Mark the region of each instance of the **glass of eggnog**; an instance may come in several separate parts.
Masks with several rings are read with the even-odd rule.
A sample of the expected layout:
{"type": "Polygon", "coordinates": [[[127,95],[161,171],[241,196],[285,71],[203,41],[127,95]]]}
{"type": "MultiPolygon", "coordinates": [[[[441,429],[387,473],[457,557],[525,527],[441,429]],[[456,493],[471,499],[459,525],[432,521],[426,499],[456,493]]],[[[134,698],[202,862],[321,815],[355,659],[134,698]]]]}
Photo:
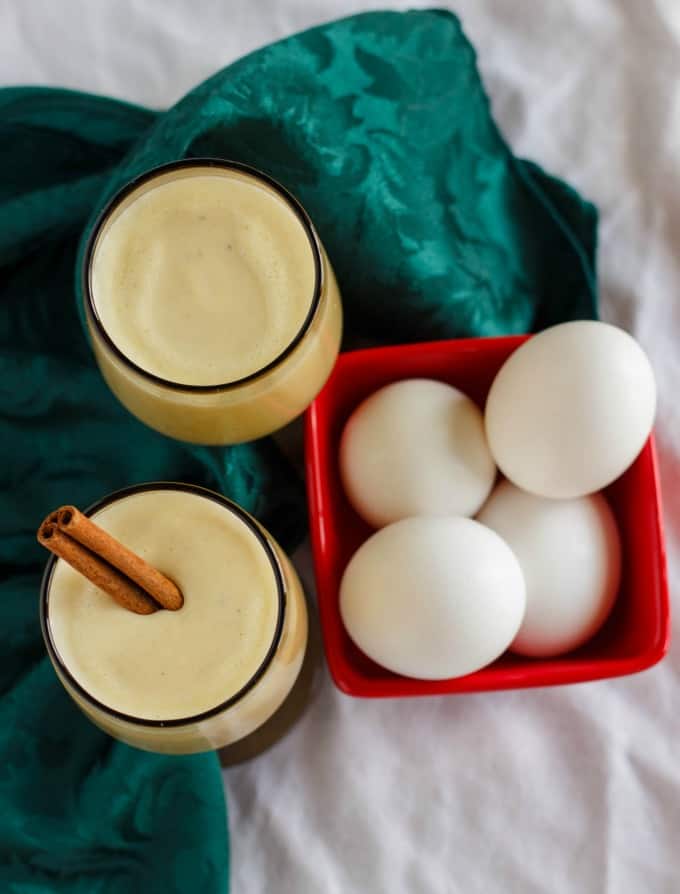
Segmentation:
{"type": "Polygon", "coordinates": [[[134,486],[115,492],[86,511],[86,524],[95,523],[114,544],[123,546],[179,587],[183,601],[180,609],[141,614],[126,609],[61,558],[50,557],[43,579],[40,601],[41,626],[47,650],[58,677],[73,700],[92,721],[114,737],[138,748],[167,753],[190,753],[216,749],[243,739],[269,719],[288,696],[301,668],[307,643],[307,612],[301,583],[287,556],[264,528],[242,508],[217,493],[192,485],[162,482],[134,486]]]}
{"type": "Polygon", "coordinates": [[[85,250],[82,285],[86,319],[97,362],[111,390],[134,415],[163,434],[196,444],[231,444],[255,439],[281,428],[305,410],[327,380],[338,353],[342,327],[341,299],[330,262],[305,210],[285,188],[266,175],[244,164],[214,159],[188,159],[161,166],[133,180],[114,196],[100,215],[85,250]]]}

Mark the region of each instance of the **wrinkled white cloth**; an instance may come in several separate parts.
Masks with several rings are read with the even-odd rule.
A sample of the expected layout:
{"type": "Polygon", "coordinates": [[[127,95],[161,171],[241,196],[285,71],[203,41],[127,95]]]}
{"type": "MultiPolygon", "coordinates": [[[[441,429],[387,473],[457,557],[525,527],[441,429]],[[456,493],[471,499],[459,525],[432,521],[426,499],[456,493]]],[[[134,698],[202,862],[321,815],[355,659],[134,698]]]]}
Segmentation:
{"type": "MultiPolygon", "coordinates": [[[[235,894],[495,894],[676,894],[680,889],[680,646],[678,642],[661,665],[636,677],[561,688],[417,700],[359,701],[337,693],[323,668],[304,719],[277,746],[249,764],[225,771],[232,845],[232,888],[235,894]]],[[[548,0],[542,3],[489,0],[460,0],[451,4],[475,46],[497,120],[515,151],[567,179],[601,208],[599,263],[603,318],[632,330],[651,355],[660,387],[658,430],[672,591],[680,582],[680,4],[675,0],[548,0]]],[[[167,106],[197,82],[251,49],[323,20],[388,4],[343,0],[0,0],[0,83],[46,83],[102,92],[158,107],[167,106]]],[[[304,550],[296,557],[313,593],[308,553],[304,550]]],[[[394,3],[393,9],[427,5],[394,3]]]]}

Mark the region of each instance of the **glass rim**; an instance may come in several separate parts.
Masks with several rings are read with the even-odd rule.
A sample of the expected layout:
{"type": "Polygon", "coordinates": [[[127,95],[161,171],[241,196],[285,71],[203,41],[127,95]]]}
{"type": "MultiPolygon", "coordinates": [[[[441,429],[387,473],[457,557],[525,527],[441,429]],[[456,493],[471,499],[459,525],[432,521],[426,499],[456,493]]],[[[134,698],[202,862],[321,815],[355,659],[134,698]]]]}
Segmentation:
{"type": "Polygon", "coordinates": [[[245,386],[263,377],[281,365],[300,344],[309,330],[316,316],[324,289],[324,268],[321,245],[310,217],[298,199],[274,178],[253,166],[237,161],[212,157],[198,157],[177,160],[154,167],[131,179],[108,200],[97,217],[86,242],[82,265],[82,287],[86,316],[106,346],[124,366],[136,374],[160,387],[181,393],[202,394],[220,393],[245,386]],[[314,266],[314,285],[309,309],[297,333],[278,355],[265,365],[243,377],[219,384],[197,385],[176,382],[153,373],[131,360],[115,343],[105,328],[97,309],[92,282],[92,263],[100,235],[107,221],[124,200],[146,183],[162,175],[187,168],[234,170],[262,182],[280,196],[300,222],[311,248],[314,266]]]}
{"type": "Polygon", "coordinates": [[[256,537],[268,558],[276,584],[278,600],[277,620],[271,643],[260,664],[253,674],[237,692],[215,706],[194,715],[163,720],[138,717],[118,710],[95,698],[73,675],[64,662],[53,639],[49,618],[49,592],[57,559],[55,555],[50,556],[41,579],[39,603],[40,625],[43,638],[49,656],[58,672],[88,705],[108,715],[133,725],[151,728],[165,728],[182,727],[203,722],[234,706],[254,688],[270,666],[281,640],[285,618],[287,599],[287,590],[280,562],[267,536],[251,516],[240,506],[225,496],[202,486],[177,482],[157,481],[133,485],[116,490],[87,507],[83,513],[89,516],[122,498],[154,490],[173,490],[191,493],[213,500],[238,517],[256,537]]]}

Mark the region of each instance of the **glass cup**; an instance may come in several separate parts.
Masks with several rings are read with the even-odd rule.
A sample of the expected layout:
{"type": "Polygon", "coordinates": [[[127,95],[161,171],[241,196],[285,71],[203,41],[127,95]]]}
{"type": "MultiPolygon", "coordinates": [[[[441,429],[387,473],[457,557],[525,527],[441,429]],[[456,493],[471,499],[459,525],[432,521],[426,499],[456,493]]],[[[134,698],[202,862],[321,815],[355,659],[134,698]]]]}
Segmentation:
{"type": "MultiPolygon", "coordinates": [[[[154,429],[173,438],[201,444],[230,444],[256,439],[281,428],[304,411],[329,377],[339,350],[342,328],[342,311],[339,291],[331,265],[310,219],[302,206],[284,187],[265,174],[242,163],[213,159],[189,159],[167,164],[141,175],[119,191],[102,211],[85,249],[82,277],[85,317],[96,359],[108,386],[130,412],[154,429]],[[196,384],[174,381],[143,368],[118,346],[104,324],[93,275],[102,247],[113,224],[133,203],[150,192],[165,185],[203,176],[235,179],[255,190],[262,190],[285,206],[291,227],[303,231],[309,246],[311,289],[302,306],[307,311],[301,326],[278,354],[261,367],[230,381],[196,384]]],[[[200,250],[190,262],[200,275],[200,250]]],[[[252,331],[244,341],[245,349],[256,336],[252,331]]]]}
{"type": "Polygon", "coordinates": [[[184,592],[184,606],[176,612],[159,611],[152,615],[136,615],[119,605],[55,556],[49,559],[41,584],[40,623],[47,651],[59,679],[75,703],[97,726],[121,741],[144,750],[181,754],[217,749],[243,739],[267,721],[283,703],[299,675],[307,645],[308,619],[302,585],[288,557],[263,527],[242,508],[221,495],[194,485],[162,482],[134,486],[113,493],[88,509],[86,514],[174,579],[184,592]],[[225,564],[241,573],[241,578],[224,572],[225,564]],[[130,704],[145,705],[145,710],[130,711],[130,704]],[[208,581],[204,590],[195,581],[208,581]]]}

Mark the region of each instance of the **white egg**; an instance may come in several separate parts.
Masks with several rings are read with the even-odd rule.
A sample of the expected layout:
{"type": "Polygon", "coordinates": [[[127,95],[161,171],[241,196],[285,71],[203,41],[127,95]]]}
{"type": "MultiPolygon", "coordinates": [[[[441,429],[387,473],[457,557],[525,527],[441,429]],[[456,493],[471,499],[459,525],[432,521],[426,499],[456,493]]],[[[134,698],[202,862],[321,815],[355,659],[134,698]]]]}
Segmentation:
{"type": "Polygon", "coordinates": [[[509,547],[495,532],[468,518],[420,518],[404,519],[377,532],[360,547],[347,566],[340,587],[340,612],[351,639],[372,659],[395,673],[422,679],[442,679],[466,675],[490,663],[506,650],[518,631],[525,608],[525,584],[519,564],[509,547]]]}
{"type": "Polygon", "coordinates": [[[530,494],[505,481],[498,486],[478,516],[478,520],[496,531],[507,543],[518,558],[526,583],[526,613],[510,650],[523,655],[537,657],[555,656],[575,649],[592,636],[605,621],[615,600],[621,576],[621,548],[617,525],[606,500],[599,494],[567,500],[552,500],[530,494]]]}
{"type": "Polygon", "coordinates": [[[575,321],[550,328],[528,340],[512,354],[497,374],[489,393],[485,411],[486,431],[491,451],[501,471],[519,487],[545,497],[573,498],[600,490],[620,476],[635,460],[651,432],[656,408],[656,390],[653,372],[647,357],[637,342],[621,329],[597,321],[575,321]]]}
{"type": "Polygon", "coordinates": [[[340,445],[340,468],[345,491],[356,511],[372,526],[380,527],[403,518],[421,515],[448,516],[461,515],[470,516],[477,512],[489,494],[495,480],[496,468],[487,444],[482,413],[475,403],[459,390],[439,381],[424,379],[409,379],[385,386],[366,399],[354,412],[345,426],[340,445]]]}

